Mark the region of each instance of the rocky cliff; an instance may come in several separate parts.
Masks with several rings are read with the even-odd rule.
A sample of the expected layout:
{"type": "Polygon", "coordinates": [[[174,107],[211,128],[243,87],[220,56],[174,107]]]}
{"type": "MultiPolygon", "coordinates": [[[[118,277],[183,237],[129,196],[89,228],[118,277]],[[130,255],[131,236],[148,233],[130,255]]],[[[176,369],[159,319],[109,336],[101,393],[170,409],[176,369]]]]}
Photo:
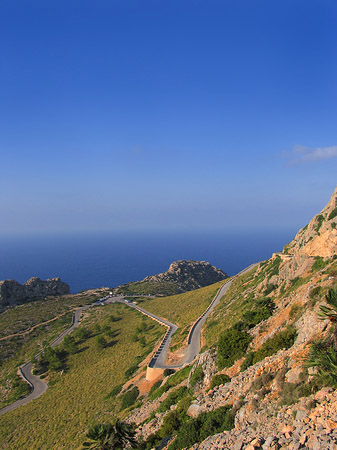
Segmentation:
{"type": "Polygon", "coordinates": [[[122,293],[126,295],[130,295],[145,294],[167,296],[177,294],[207,286],[222,280],[228,277],[226,273],[207,262],[203,261],[184,260],[180,260],[172,263],[167,271],[156,275],[146,277],[143,281],[131,282],[114,289],[116,293],[122,293]]]}
{"type": "Polygon", "coordinates": [[[48,279],[44,281],[37,277],[32,277],[27,282],[22,285],[14,280],[8,280],[0,281],[0,307],[11,306],[39,298],[50,296],[65,295],[70,293],[70,289],[67,283],[62,282],[60,278],[56,278],[48,279]]]}
{"type": "Polygon", "coordinates": [[[146,277],[143,281],[146,282],[164,282],[175,283],[181,292],[193,290],[218,282],[228,277],[228,275],[208,262],[202,261],[184,260],[180,260],[172,263],[167,271],[156,275],[146,277]]]}
{"type": "Polygon", "coordinates": [[[337,188],[326,207],[298,232],[294,239],[284,250],[235,280],[223,300],[214,310],[206,322],[202,335],[202,343],[206,351],[196,358],[189,376],[179,385],[165,392],[155,400],[146,402],[129,416],[128,420],[138,425],[137,433],[149,442],[159,443],[161,438],[170,436],[173,449],[182,448],[223,450],[322,449],[337,449],[337,353],[333,343],[334,321],[322,320],[320,307],[326,304],[328,294],[337,295],[337,188]],[[181,389],[186,386],[185,397],[165,411],[163,405],[181,389]],[[224,407],[231,408],[232,423],[227,423],[226,428],[217,419],[223,412],[224,407]],[[245,339],[247,343],[241,352],[239,348],[245,339]],[[226,336],[226,340],[217,340],[220,335],[226,336]]]}

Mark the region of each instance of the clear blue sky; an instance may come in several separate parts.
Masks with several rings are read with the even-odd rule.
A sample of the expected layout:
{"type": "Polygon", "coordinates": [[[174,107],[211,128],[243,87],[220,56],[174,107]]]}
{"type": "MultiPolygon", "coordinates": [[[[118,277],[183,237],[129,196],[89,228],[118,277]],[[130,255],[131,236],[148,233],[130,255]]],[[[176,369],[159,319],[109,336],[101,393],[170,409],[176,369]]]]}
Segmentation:
{"type": "Polygon", "coordinates": [[[326,204],[337,182],[337,4],[335,0],[239,0],[73,1],[2,0],[0,7],[0,228],[3,233],[136,229],[223,229],[235,227],[297,227],[303,225],[326,204]]]}

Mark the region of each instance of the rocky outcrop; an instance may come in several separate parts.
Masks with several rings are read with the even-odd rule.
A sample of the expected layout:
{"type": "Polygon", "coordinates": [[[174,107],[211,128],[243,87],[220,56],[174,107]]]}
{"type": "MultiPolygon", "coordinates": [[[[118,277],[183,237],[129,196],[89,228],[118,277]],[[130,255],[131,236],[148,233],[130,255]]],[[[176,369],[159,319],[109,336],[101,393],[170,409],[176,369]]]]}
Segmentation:
{"type": "Polygon", "coordinates": [[[217,282],[223,280],[229,276],[226,273],[205,261],[180,260],[172,263],[166,272],[151,276],[146,277],[142,282],[162,282],[175,283],[179,292],[183,292],[197,289],[217,282]]]}
{"type": "Polygon", "coordinates": [[[68,284],[62,282],[60,278],[56,278],[48,279],[44,281],[37,277],[32,277],[27,282],[22,285],[14,280],[8,280],[0,281],[0,307],[11,306],[17,305],[24,302],[48,296],[52,296],[65,295],[70,293],[70,289],[68,284]]]}

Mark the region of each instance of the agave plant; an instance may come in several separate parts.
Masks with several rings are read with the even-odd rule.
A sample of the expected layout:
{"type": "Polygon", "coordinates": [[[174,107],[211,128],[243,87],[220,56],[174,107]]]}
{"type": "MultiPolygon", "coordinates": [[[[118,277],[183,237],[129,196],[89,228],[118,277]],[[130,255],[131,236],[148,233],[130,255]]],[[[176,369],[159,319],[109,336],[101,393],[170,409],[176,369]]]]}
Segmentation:
{"type": "Polygon", "coordinates": [[[135,438],[135,434],[131,426],[123,422],[118,419],[114,425],[109,423],[101,424],[96,425],[90,428],[86,436],[89,441],[83,442],[83,449],[98,450],[121,450],[131,446],[133,448],[136,446],[137,442],[135,438]]]}
{"type": "Polygon", "coordinates": [[[332,289],[331,288],[325,298],[329,306],[323,305],[320,306],[320,311],[318,312],[318,316],[323,320],[328,319],[331,321],[330,322],[334,323],[334,328],[333,332],[334,338],[334,346],[336,351],[337,349],[337,290],[332,289]]]}
{"type": "Polygon", "coordinates": [[[322,341],[317,341],[312,344],[310,350],[308,357],[307,363],[307,367],[316,367],[318,370],[318,374],[327,384],[337,386],[337,355],[333,347],[326,342],[322,341]]]}

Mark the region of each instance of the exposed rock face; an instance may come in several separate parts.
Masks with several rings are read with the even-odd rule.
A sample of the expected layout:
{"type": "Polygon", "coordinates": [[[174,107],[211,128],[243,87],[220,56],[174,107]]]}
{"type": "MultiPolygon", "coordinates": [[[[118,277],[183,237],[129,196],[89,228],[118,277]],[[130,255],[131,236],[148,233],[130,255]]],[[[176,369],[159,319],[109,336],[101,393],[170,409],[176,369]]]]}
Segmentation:
{"type": "Polygon", "coordinates": [[[143,281],[146,282],[174,282],[177,286],[179,291],[181,292],[193,290],[218,282],[228,277],[226,273],[207,262],[203,261],[184,260],[180,260],[172,263],[166,272],[151,276],[146,277],[143,281]]]}
{"type": "Polygon", "coordinates": [[[8,280],[0,281],[0,306],[12,306],[38,298],[42,298],[47,296],[64,295],[71,293],[68,284],[62,282],[60,278],[56,278],[48,279],[44,281],[37,277],[33,277],[22,285],[14,280],[8,280]]]}
{"type": "Polygon", "coordinates": [[[295,238],[289,246],[288,250],[288,254],[293,255],[297,258],[301,256],[314,257],[318,256],[323,257],[331,257],[337,254],[337,188],[336,188],[329,202],[323,210],[311,220],[309,224],[298,232],[295,238]]]}
{"type": "MultiPolygon", "coordinates": [[[[215,326],[222,321],[225,329],[228,322],[236,323],[244,309],[245,302],[251,305],[265,295],[269,295],[275,305],[272,314],[247,331],[253,337],[245,355],[232,365],[218,372],[215,353],[213,348],[197,356],[187,381],[188,393],[194,397],[185,414],[193,418],[230,404],[235,417],[233,430],[218,433],[193,446],[190,450],[229,450],[314,449],[337,449],[337,390],[323,388],[317,392],[313,381],[319,369],[306,366],[306,360],[312,343],[319,340],[329,342],[334,323],[319,317],[320,306],[326,303],[326,293],[331,289],[337,289],[337,188],[327,206],[304,227],[282,253],[274,254],[272,259],[262,263],[252,271],[251,275],[231,287],[232,293],[218,310],[214,310],[211,317],[211,325],[215,326]],[[268,340],[287,328],[288,324],[296,330],[296,337],[290,347],[281,348],[248,367],[242,366],[247,354],[259,351],[268,340]],[[209,389],[210,382],[215,373],[229,375],[230,381],[209,389]],[[201,366],[204,378],[196,384],[191,382],[194,373],[201,366]]],[[[139,427],[138,431],[145,439],[152,433],[157,433],[164,422],[164,413],[156,413],[155,419],[146,423],[145,428],[139,427]]],[[[143,422],[149,415],[145,402],[138,412],[143,422]]],[[[159,275],[157,279],[164,279],[170,271],[159,275]]],[[[170,406],[171,412],[178,408],[178,404],[170,406]]],[[[169,395],[175,387],[164,394],[169,395]]]]}

